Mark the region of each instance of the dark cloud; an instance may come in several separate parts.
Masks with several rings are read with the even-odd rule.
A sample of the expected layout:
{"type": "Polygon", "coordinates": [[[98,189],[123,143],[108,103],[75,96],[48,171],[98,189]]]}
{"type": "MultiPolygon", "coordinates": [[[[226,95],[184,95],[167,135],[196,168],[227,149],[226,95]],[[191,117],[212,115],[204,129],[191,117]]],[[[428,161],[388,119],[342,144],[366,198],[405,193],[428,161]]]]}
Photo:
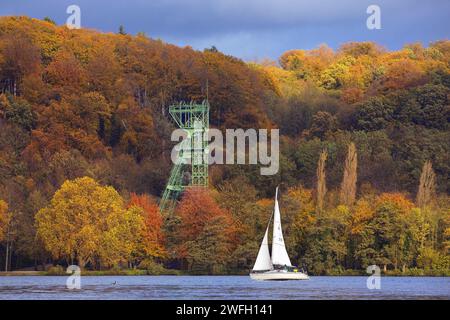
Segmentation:
{"type": "Polygon", "coordinates": [[[321,0],[139,0],[117,1],[97,0],[69,0],[18,0],[10,1],[0,0],[0,15],[27,15],[40,18],[49,16],[61,24],[67,19],[66,9],[69,4],[77,4],[82,8],[82,26],[106,31],[117,31],[119,25],[124,25],[127,31],[131,33],[143,31],[151,37],[158,38],[181,45],[191,45],[196,48],[201,49],[214,45],[223,51],[247,59],[270,57],[275,58],[285,50],[295,48],[312,48],[323,42],[335,47],[346,41],[374,40],[392,49],[400,48],[403,44],[415,41],[427,42],[448,37],[450,4],[448,0],[421,1],[417,0],[321,0]],[[380,5],[382,12],[382,30],[367,30],[365,22],[367,18],[366,9],[371,4],[380,5]]]}

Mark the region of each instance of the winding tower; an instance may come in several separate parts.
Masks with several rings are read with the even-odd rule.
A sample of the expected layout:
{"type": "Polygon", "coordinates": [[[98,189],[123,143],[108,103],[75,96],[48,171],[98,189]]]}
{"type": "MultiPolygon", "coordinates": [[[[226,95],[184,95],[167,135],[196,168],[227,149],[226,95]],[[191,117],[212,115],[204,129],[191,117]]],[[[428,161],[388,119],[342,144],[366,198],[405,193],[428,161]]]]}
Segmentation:
{"type": "Polygon", "coordinates": [[[178,146],[177,150],[177,157],[178,161],[173,165],[167,185],[163,193],[160,203],[160,211],[164,213],[171,214],[175,207],[180,195],[185,188],[192,187],[207,187],[208,183],[208,162],[206,157],[208,156],[208,142],[206,138],[209,126],[209,104],[207,99],[200,104],[192,102],[188,104],[186,103],[181,103],[169,106],[169,113],[179,128],[185,131],[186,137],[178,146]]]}

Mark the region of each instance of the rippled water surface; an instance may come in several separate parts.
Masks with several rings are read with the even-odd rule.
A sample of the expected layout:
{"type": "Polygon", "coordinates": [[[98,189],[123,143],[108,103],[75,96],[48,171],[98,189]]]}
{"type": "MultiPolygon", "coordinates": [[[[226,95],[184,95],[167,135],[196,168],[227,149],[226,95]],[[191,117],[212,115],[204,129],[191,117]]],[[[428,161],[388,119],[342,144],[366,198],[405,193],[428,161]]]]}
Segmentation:
{"type": "Polygon", "coordinates": [[[70,290],[66,288],[66,277],[48,276],[10,276],[0,278],[0,299],[152,299],[443,299],[450,300],[450,278],[438,277],[381,277],[381,290],[368,290],[366,284],[367,277],[312,277],[307,281],[263,282],[253,281],[247,276],[100,276],[87,276],[81,278],[81,290],[70,290]]]}

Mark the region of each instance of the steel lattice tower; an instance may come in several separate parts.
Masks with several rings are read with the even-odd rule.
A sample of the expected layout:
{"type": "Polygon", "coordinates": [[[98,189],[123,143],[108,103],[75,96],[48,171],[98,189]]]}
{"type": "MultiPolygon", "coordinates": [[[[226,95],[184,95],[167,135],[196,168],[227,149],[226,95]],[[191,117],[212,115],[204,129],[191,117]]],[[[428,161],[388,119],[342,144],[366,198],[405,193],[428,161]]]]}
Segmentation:
{"type": "Polygon", "coordinates": [[[189,104],[183,103],[175,105],[169,106],[169,113],[177,125],[186,132],[187,136],[180,145],[177,156],[179,160],[172,168],[169,180],[161,199],[160,204],[160,208],[161,212],[171,213],[174,209],[181,192],[187,187],[197,186],[198,187],[206,187],[208,184],[208,163],[207,159],[208,153],[208,142],[206,138],[209,126],[209,104],[207,100],[200,104],[192,103],[189,104]]]}

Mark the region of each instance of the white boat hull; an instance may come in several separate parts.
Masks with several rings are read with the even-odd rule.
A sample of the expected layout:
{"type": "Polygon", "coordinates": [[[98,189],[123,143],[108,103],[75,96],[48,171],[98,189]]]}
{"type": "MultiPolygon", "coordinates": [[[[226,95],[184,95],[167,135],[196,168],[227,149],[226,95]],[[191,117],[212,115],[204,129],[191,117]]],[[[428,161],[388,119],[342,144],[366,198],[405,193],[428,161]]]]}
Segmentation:
{"type": "Polygon", "coordinates": [[[276,281],[276,280],[280,281],[285,280],[309,280],[309,276],[307,274],[300,272],[291,272],[280,270],[273,270],[275,271],[271,271],[259,273],[250,273],[250,275],[251,279],[256,280],[272,280],[276,281]]]}

